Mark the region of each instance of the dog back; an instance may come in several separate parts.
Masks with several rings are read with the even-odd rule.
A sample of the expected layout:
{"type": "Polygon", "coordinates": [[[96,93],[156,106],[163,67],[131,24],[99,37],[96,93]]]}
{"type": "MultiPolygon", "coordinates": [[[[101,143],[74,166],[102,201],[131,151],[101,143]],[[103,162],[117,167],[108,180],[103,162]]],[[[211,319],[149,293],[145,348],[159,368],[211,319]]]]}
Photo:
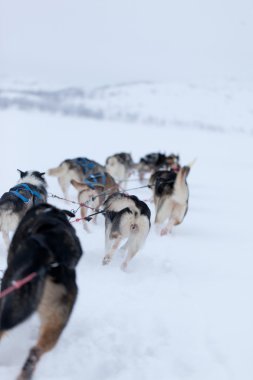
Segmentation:
{"type": "Polygon", "coordinates": [[[13,237],[8,254],[8,267],[4,275],[1,286],[1,290],[8,288],[13,282],[21,279],[32,273],[36,274],[32,281],[2,299],[0,305],[0,330],[5,330],[10,329],[30,316],[37,308],[41,298],[45,285],[47,276],[52,277],[55,282],[63,283],[69,281],[75,286],[70,279],[74,279],[75,275],[74,269],[82,254],[81,246],[74,229],[67,219],[65,212],[47,204],[41,204],[29,210],[21,221],[13,237]]]}

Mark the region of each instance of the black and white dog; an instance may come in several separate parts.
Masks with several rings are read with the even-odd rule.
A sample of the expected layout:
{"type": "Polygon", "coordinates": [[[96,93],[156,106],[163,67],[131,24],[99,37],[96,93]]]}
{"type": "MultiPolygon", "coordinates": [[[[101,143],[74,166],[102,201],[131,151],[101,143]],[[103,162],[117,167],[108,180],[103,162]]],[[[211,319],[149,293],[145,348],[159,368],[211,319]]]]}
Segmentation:
{"type": "Polygon", "coordinates": [[[135,196],[117,192],[111,195],[104,204],[105,214],[105,248],[106,252],[102,263],[105,265],[111,262],[113,255],[120,245],[123,239],[127,238],[126,243],[121,247],[121,251],[126,251],[126,256],[121,266],[121,269],[125,270],[130,260],[131,260],[144,244],[150,229],[150,221],[151,213],[149,208],[146,203],[140,200],[135,196]]]}
{"type": "Polygon", "coordinates": [[[43,202],[47,202],[47,191],[46,189],[47,185],[43,175],[46,173],[41,173],[37,171],[24,171],[18,170],[20,173],[20,178],[16,186],[12,187],[8,192],[4,193],[0,199],[0,230],[6,245],[8,247],[10,242],[9,237],[9,232],[15,230],[19,222],[26,212],[34,205],[43,202]]]}
{"type": "Polygon", "coordinates": [[[82,249],[74,228],[68,221],[67,216],[75,216],[68,211],[60,210],[53,206],[43,203],[30,209],[22,219],[13,237],[8,254],[8,267],[4,274],[1,285],[1,291],[7,289],[14,283],[29,276],[33,276],[30,282],[10,293],[0,300],[0,338],[7,331],[13,328],[28,318],[33,312],[38,311],[41,321],[40,333],[37,342],[30,352],[18,378],[20,380],[28,380],[32,378],[37,363],[42,355],[54,347],[67,323],[70,316],[77,297],[77,290],[75,268],[82,254],[82,249]]]}
{"type": "Polygon", "coordinates": [[[138,170],[140,182],[144,179],[146,173],[153,173],[158,170],[163,169],[172,169],[177,172],[180,168],[179,159],[179,155],[177,155],[173,153],[167,156],[166,154],[160,153],[150,153],[141,158],[139,162],[136,166],[137,170],[138,170]]]}
{"type": "Polygon", "coordinates": [[[122,152],[123,153],[118,153],[108,157],[106,160],[106,170],[115,180],[119,182],[127,180],[131,174],[135,166],[131,154],[122,152]]]}
{"type": "Polygon", "coordinates": [[[50,169],[46,172],[50,176],[57,176],[59,184],[66,199],[68,196],[68,190],[71,183],[71,180],[75,180],[79,182],[83,182],[86,177],[94,173],[104,173],[106,168],[95,161],[89,159],[85,157],[79,157],[77,158],[64,160],[58,167],[50,169]]]}

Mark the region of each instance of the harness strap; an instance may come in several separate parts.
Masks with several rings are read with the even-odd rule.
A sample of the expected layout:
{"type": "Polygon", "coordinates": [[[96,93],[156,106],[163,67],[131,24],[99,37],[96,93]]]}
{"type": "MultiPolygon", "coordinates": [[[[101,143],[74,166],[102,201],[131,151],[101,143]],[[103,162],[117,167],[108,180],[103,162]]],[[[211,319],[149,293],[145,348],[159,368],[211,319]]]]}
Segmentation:
{"type": "Polygon", "coordinates": [[[32,200],[28,198],[21,194],[20,191],[23,190],[28,191],[31,195],[31,196],[39,199],[43,199],[42,198],[41,194],[37,191],[31,189],[28,184],[24,183],[22,183],[10,189],[10,193],[14,194],[14,195],[20,199],[25,203],[27,203],[31,201],[32,200]]]}
{"type": "Polygon", "coordinates": [[[100,185],[104,186],[106,182],[106,177],[105,173],[97,173],[95,174],[90,174],[88,178],[84,179],[84,183],[93,189],[95,188],[95,185],[100,185]],[[101,181],[99,182],[98,183],[98,178],[101,178],[101,181]]]}
{"type": "Polygon", "coordinates": [[[26,203],[30,202],[30,199],[27,198],[20,193],[16,190],[12,191],[11,189],[10,193],[14,194],[17,198],[21,199],[24,203],[26,203]]]}
{"type": "Polygon", "coordinates": [[[93,169],[95,166],[95,164],[91,161],[86,158],[77,158],[73,160],[75,162],[82,167],[84,173],[86,173],[88,169],[89,170],[93,169]]]}

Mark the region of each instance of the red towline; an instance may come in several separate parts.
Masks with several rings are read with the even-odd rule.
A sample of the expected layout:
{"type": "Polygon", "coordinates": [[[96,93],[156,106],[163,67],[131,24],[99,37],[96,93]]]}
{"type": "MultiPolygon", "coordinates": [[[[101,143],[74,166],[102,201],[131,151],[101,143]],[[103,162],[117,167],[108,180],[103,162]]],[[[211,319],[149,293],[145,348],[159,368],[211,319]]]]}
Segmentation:
{"type": "Polygon", "coordinates": [[[12,282],[12,285],[1,292],[0,293],[0,299],[5,297],[9,294],[25,285],[27,283],[33,280],[38,274],[37,272],[32,272],[32,273],[28,275],[22,279],[15,281],[12,282]]]}

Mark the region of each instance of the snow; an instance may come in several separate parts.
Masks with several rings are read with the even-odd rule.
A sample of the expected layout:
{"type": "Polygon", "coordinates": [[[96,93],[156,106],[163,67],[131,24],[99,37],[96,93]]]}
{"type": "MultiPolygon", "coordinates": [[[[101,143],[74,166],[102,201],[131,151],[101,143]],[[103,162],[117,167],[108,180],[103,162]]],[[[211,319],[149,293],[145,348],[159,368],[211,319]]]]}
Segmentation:
{"type": "Polygon", "coordinates": [[[253,133],[252,125],[253,111],[252,101],[253,95],[253,87],[250,83],[243,85],[235,81],[205,85],[193,83],[177,83],[173,82],[167,83],[141,82],[129,84],[119,84],[115,86],[102,86],[95,88],[71,87],[55,88],[42,86],[34,83],[29,85],[7,81],[2,87],[0,94],[0,109],[17,108],[23,110],[38,110],[42,112],[89,118],[99,120],[110,120],[153,125],[164,127],[168,126],[173,127],[203,129],[225,132],[253,133]]]}
{"type": "MultiPolygon", "coordinates": [[[[98,107],[104,111],[102,118],[88,117],[70,112],[67,118],[62,110],[66,104],[59,102],[59,110],[54,112],[30,106],[22,112],[16,102],[1,110],[0,119],[2,134],[0,155],[2,163],[0,189],[1,193],[9,189],[18,179],[17,169],[34,169],[42,171],[55,166],[66,158],[86,156],[104,164],[107,155],[122,151],[131,152],[136,162],[144,154],[155,151],[180,153],[183,165],[198,157],[188,178],[190,192],[189,211],[182,225],[176,227],[170,237],[157,236],[153,225],[144,247],[130,263],[128,273],[120,271],[121,255],[117,254],[110,265],[105,267],[101,265],[104,251],[104,232],[103,217],[99,218],[98,225],[91,224],[92,233],[86,234],[79,222],[75,225],[85,253],[77,268],[79,295],[71,318],[56,347],[42,358],[33,379],[90,380],[154,380],[204,380],[251,380],[253,375],[252,353],[253,349],[252,264],[252,175],[252,89],[237,83],[221,86],[214,91],[208,86],[196,87],[188,85],[151,83],[97,90],[77,100],[91,109],[98,107]],[[135,107],[136,118],[134,122],[124,116],[131,107],[135,107]],[[225,93],[231,100],[231,106],[226,106],[225,93]],[[112,117],[116,109],[120,110],[122,116],[112,117]],[[205,127],[195,126],[196,119],[205,127]],[[148,122],[147,117],[152,117],[154,122],[148,122]],[[160,115],[164,122],[157,120],[160,115]]],[[[0,343],[0,379],[5,380],[16,378],[29,349],[36,340],[39,322],[35,314],[31,319],[11,331],[0,343]]],[[[52,177],[47,177],[50,192],[62,196],[57,181],[52,177]]],[[[0,269],[6,268],[6,250],[0,237],[0,269]]],[[[147,188],[131,191],[142,199],[148,200],[152,194],[147,188]]],[[[63,208],[73,208],[61,200],[49,199],[54,204],[63,208]]],[[[5,85],[0,98],[12,99],[5,85]]],[[[67,100],[69,109],[73,110],[76,100],[71,96],[67,100]]],[[[128,188],[139,186],[138,181],[128,183],[128,188]]],[[[17,85],[11,95],[17,97],[17,85]]],[[[154,206],[148,203],[151,209],[154,221],[154,206]]],[[[77,196],[72,188],[71,200],[77,196]]],[[[25,100],[27,95],[23,93],[19,97],[25,100]]],[[[41,102],[41,97],[36,95],[36,101],[41,102]]]]}
{"type": "MultiPolygon", "coordinates": [[[[190,192],[189,211],[182,225],[175,228],[170,237],[157,236],[153,225],[144,247],[130,263],[128,273],[120,271],[121,255],[116,255],[110,265],[105,267],[101,264],[104,252],[104,228],[102,215],[98,219],[98,225],[91,224],[92,233],[86,234],[79,222],[75,225],[85,253],[77,268],[79,295],[72,316],[56,347],[42,358],[35,373],[34,380],[106,380],[253,380],[253,315],[252,296],[253,282],[252,195],[253,137],[252,1],[211,0],[181,0],[172,2],[167,0],[92,0],[45,0],[41,2],[31,0],[0,2],[0,126],[1,130],[0,153],[0,195],[14,185],[18,178],[17,168],[45,171],[67,158],[85,156],[103,164],[107,156],[120,151],[131,152],[135,161],[149,152],[179,153],[184,165],[197,158],[188,178],[190,192]]],[[[0,379],[7,380],[15,378],[38,334],[39,318],[35,315],[6,335],[0,345],[0,379]]],[[[5,270],[7,253],[0,235],[0,270],[5,270]]],[[[47,177],[49,192],[62,196],[55,178],[47,177]]],[[[147,188],[130,192],[147,201],[152,194],[147,188]]],[[[51,202],[59,207],[73,209],[69,204],[50,197],[51,202]]],[[[138,180],[129,182],[128,188],[140,186],[138,180]]],[[[76,193],[72,188],[70,198],[76,200],[76,193]]],[[[149,202],[152,213],[154,221],[154,205],[149,202]]]]}

